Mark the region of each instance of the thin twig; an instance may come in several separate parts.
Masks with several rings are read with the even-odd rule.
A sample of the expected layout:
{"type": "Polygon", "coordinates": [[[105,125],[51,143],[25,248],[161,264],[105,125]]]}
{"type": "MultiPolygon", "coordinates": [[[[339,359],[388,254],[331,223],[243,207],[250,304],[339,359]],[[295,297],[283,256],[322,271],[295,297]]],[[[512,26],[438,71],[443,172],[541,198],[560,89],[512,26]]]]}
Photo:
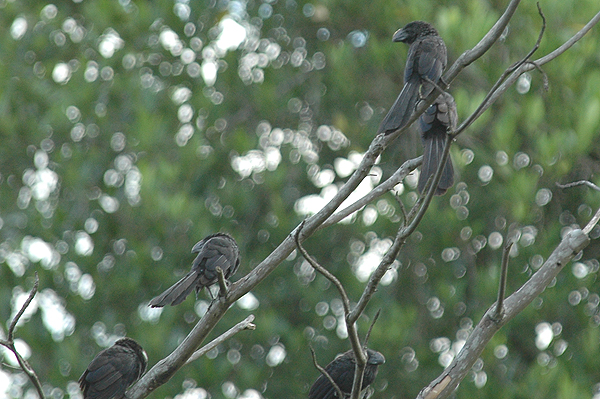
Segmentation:
{"type": "Polygon", "coordinates": [[[501,264],[501,269],[499,285],[498,294],[498,298],[496,303],[496,307],[495,311],[491,317],[496,322],[500,321],[504,313],[504,301],[506,289],[507,273],[508,269],[509,257],[510,252],[515,241],[510,240],[505,246],[503,250],[503,254],[501,264]]]}
{"type": "Polygon", "coordinates": [[[223,271],[221,267],[217,266],[216,269],[218,279],[219,289],[219,297],[224,299],[227,295],[228,290],[227,285],[223,271]]]}
{"type": "Polygon", "coordinates": [[[562,54],[571,47],[591,30],[600,20],[600,10],[587,24],[568,40],[562,45],[550,53],[545,56],[538,59],[533,62],[538,65],[542,65],[548,62],[553,60],[562,54]]]}
{"type": "MultiPolygon", "coordinates": [[[[578,186],[583,185],[587,186],[593,189],[593,190],[600,191],[600,187],[589,181],[585,180],[581,180],[579,181],[573,182],[565,184],[564,185],[557,182],[556,186],[562,189],[570,188],[578,186]]],[[[593,217],[588,223],[583,230],[585,234],[589,234],[591,231],[597,224],[600,220],[600,208],[593,217]]]]}
{"type": "Polygon", "coordinates": [[[38,290],[39,284],[39,278],[37,272],[35,272],[35,281],[32,289],[27,299],[19,311],[12,320],[8,331],[6,340],[0,340],[0,345],[4,346],[8,349],[15,355],[20,367],[28,377],[36,389],[40,399],[44,399],[45,398],[41,384],[34,370],[27,361],[20,355],[15,346],[14,339],[14,332],[17,324],[27,308],[31,303],[38,290]]]}
{"type": "Polygon", "coordinates": [[[311,257],[301,244],[299,238],[299,236],[304,225],[304,220],[295,232],[294,237],[298,250],[305,259],[314,269],[320,273],[330,281],[338,290],[342,299],[345,314],[349,314],[350,305],[350,301],[348,296],[343,286],[339,280],[330,272],[322,266],[315,260],[311,257]]]}
{"type": "Polygon", "coordinates": [[[583,28],[561,46],[547,55],[536,60],[525,62],[516,70],[511,73],[503,82],[501,77],[498,82],[502,82],[497,89],[489,91],[487,96],[481,103],[479,107],[461,124],[457,130],[457,134],[461,133],[465,128],[469,126],[499,98],[514,84],[523,73],[536,69],[549,62],[561,55],[583,37],[593,27],[600,21],[600,12],[598,12],[583,28]]]}
{"type": "Polygon", "coordinates": [[[310,344],[309,346],[312,356],[314,367],[322,374],[327,378],[337,392],[338,398],[344,398],[345,396],[337,384],[326,370],[318,364],[318,363],[315,352],[312,346],[310,344]]]}
{"type": "Polygon", "coordinates": [[[406,225],[408,222],[408,216],[404,204],[399,196],[400,195],[395,195],[395,197],[397,201],[401,212],[403,216],[403,218],[402,227],[406,226],[406,225]]]}
{"type": "Polygon", "coordinates": [[[326,221],[322,223],[319,229],[331,226],[336,223],[362,208],[375,199],[390,191],[406,177],[411,172],[422,163],[422,156],[405,161],[399,169],[397,169],[395,173],[364,196],[352,204],[330,216],[326,221]]]}
{"type": "Polygon", "coordinates": [[[256,325],[252,323],[256,317],[251,314],[245,319],[240,322],[192,354],[188,359],[185,364],[188,364],[194,361],[224,342],[229,339],[233,336],[241,331],[246,330],[255,330],[256,325]]]}
{"type": "MultiPolygon", "coordinates": [[[[538,1],[537,5],[539,13],[542,19],[542,26],[536,42],[532,49],[529,51],[527,55],[506,69],[488,92],[486,96],[477,108],[455,131],[452,135],[452,138],[454,138],[464,131],[468,127],[486,110],[487,110],[495,100],[495,95],[502,85],[507,79],[508,77],[525,64],[529,62],[530,57],[537,51],[541,42],[546,26],[546,20],[538,1]]],[[[540,69],[539,66],[535,65],[540,69]]]]}
{"type": "Polygon", "coordinates": [[[371,332],[377,320],[380,315],[381,311],[381,309],[379,309],[375,315],[371,324],[369,328],[365,337],[364,344],[365,349],[368,345],[368,341],[370,337],[371,332]]]}
{"type": "Polygon", "coordinates": [[[584,185],[597,191],[600,191],[600,187],[589,181],[585,180],[582,180],[578,181],[565,184],[561,184],[557,182],[556,185],[558,188],[565,189],[574,187],[582,185],[584,185]]]}
{"type": "Polygon", "coordinates": [[[19,311],[15,316],[12,321],[9,327],[8,334],[8,341],[13,341],[13,337],[15,328],[19,320],[24,313],[27,307],[29,306],[37,292],[39,285],[39,278],[37,272],[35,272],[35,281],[31,291],[27,299],[24,303],[19,311]]]}
{"type": "Polygon", "coordinates": [[[586,235],[590,233],[593,228],[597,225],[600,220],[600,209],[598,209],[596,213],[590,221],[584,228],[583,230],[586,235]]]}
{"type": "Polygon", "coordinates": [[[358,302],[348,317],[346,322],[355,322],[364,311],[371,298],[376,291],[379,283],[391,265],[395,260],[400,250],[406,241],[406,237],[401,234],[404,228],[400,226],[392,245],[381,261],[380,263],[372,274],[358,302]]]}

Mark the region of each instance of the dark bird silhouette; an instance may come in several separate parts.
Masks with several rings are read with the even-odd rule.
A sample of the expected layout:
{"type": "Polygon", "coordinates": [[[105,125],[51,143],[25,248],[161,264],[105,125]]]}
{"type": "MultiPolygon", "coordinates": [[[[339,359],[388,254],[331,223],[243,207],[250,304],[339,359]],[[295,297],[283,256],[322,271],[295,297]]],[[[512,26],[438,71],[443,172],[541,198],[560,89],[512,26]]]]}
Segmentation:
{"type": "MultiPolygon", "coordinates": [[[[418,182],[418,190],[422,193],[429,178],[435,174],[440,161],[443,154],[446,138],[448,131],[452,131],[456,128],[457,120],[457,114],[456,105],[453,97],[448,93],[443,93],[436,100],[420,117],[418,123],[424,149],[422,167],[418,182]]],[[[454,184],[454,172],[450,156],[448,157],[434,195],[443,195],[454,184]]]]}
{"type": "Polygon", "coordinates": [[[116,341],[114,345],[99,352],[82,375],[79,380],[80,387],[83,393],[84,399],[110,399],[114,398],[119,399],[124,398],[127,388],[143,374],[147,365],[147,355],[141,346],[134,340],[130,338],[123,338],[116,341]]]}
{"type": "Polygon", "coordinates": [[[405,126],[414,111],[419,95],[419,89],[422,85],[421,96],[426,97],[434,88],[432,82],[437,84],[447,63],[447,51],[443,40],[433,26],[423,21],[413,21],[394,33],[393,42],[403,42],[410,45],[404,73],[404,84],[403,89],[383,120],[378,130],[378,134],[382,132],[389,134],[405,126]]]}
{"type": "MultiPolygon", "coordinates": [[[[326,366],[325,369],[341,390],[345,397],[349,397],[354,379],[356,360],[354,353],[351,349],[339,356],[326,366]]],[[[314,383],[310,389],[309,394],[309,399],[339,399],[335,388],[326,376],[321,374],[314,383]]],[[[367,364],[364,372],[361,390],[365,389],[373,382],[376,377],[379,365],[385,362],[384,356],[380,353],[371,349],[367,349],[367,364]]]]}
{"type": "Polygon", "coordinates": [[[196,244],[192,249],[192,253],[198,253],[192,264],[191,271],[176,283],[161,294],[150,301],[149,306],[154,307],[162,307],[166,305],[176,305],[182,302],[188,296],[191,291],[195,289],[197,294],[205,287],[209,286],[217,282],[218,276],[216,269],[220,267],[226,279],[232,276],[237,270],[240,264],[239,253],[239,249],[234,239],[226,233],[217,233],[208,236],[196,244]]]}

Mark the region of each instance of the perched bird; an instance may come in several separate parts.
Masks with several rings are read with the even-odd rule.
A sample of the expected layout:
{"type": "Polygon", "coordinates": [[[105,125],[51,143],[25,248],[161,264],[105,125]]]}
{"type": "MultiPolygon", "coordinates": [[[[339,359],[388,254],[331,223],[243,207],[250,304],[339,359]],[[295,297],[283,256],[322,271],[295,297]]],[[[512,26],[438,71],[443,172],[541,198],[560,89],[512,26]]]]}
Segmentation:
{"type": "Polygon", "coordinates": [[[196,244],[192,249],[192,253],[198,253],[192,264],[190,272],[160,295],[154,298],[149,302],[149,306],[154,307],[162,307],[166,305],[176,305],[184,301],[191,291],[195,288],[197,294],[205,287],[209,286],[217,282],[218,276],[216,269],[220,267],[226,279],[232,276],[238,268],[240,263],[239,254],[239,249],[235,241],[230,235],[223,233],[217,233],[208,236],[196,244]]]}
{"type": "MultiPolygon", "coordinates": [[[[443,93],[437,97],[436,101],[420,116],[418,123],[424,149],[422,167],[418,182],[418,188],[419,192],[423,192],[428,179],[435,174],[443,153],[447,134],[456,128],[457,120],[457,114],[456,105],[453,97],[448,93],[443,93]]],[[[454,171],[450,157],[448,157],[434,195],[443,195],[454,184],[454,171]]]]}
{"type": "Polygon", "coordinates": [[[431,82],[438,83],[447,64],[447,51],[443,40],[433,26],[423,21],[413,21],[394,33],[393,42],[403,42],[410,45],[404,73],[404,84],[403,89],[383,120],[378,130],[378,134],[382,132],[389,134],[405,126],[414,111],[419,95],[419,89],[423,84],[422,93],[423,98],[429,95],[434,88],[431,82]]]}
{"type": "MultiPolygon", "coordinates": [[[[356,360],[354,353],[351,349],[339,356],[326,366],[325,369],[341,390],[345,397],[349,396],[352,390],[352,386],[354,379],[356,360]]],[[[314,383],[310,389],[309,394],[309,399],[343,399],[338,397],[336,389],[325,375],[321,374],[314,383]]],[[[367,348],[367,364],[364,372],[361,390],[369,386],[374,380],[377,374],[378,366],[386,361],[384,357],[381,353],[367,348]]]]}
{"type": "Polygon", "coordinates": [[[127,388],[143,374],[146,368],[148,359],[146,354],[142,347],[134,340],[130,338],[123,338],[116,341],[114,345],[99,352],[79,379],[79,384],[82,391],[84,399],[109,399],[114,398],[119,399],[124,398],[127,388]]]}

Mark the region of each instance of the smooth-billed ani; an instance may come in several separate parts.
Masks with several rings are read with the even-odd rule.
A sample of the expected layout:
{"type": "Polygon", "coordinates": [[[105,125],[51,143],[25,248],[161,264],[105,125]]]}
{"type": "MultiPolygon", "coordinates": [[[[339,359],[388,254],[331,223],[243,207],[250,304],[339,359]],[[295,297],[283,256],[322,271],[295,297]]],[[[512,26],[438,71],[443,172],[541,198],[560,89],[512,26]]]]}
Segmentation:
{"type": "Polygon", "coordinates": [[[218,276],[216,269],[220,267],[226,279],[232,276],[238,268],[240,263],[239,253],[239,249],[235,241],[230,235],[223,233],[217,233],[208,236],[196,244],[192,249],[192,253],[199,253],[194,260],[190,272],[160,295],[154,298],[150,301],[149,306],[154,307],[162,307],[166,305],[176,305],[182,302],[189,294],[195,288],[196,294],[204,288],[217,282],[218,276]]]}
{"type": "MultiPolygon", "coordinates": [[[[345,397],[351,393],[354,377],[356,362],[355,353],[351,350],[339,356],[326,366],[325,369],[341,390],[345,397]]],[[[336,390],[329,380],[325,375],[321,374],[310,388],[309,395],[309,399],[339,399],[336,390]]],[[[374,380],[377,374],[378,366],[386,361],[384,357],[381,353],[367,348],[367,364],[364,372],[361,390],[369,386],[374,380]]]]}
{"type": "MultiPolygon", "coordinates": [[[[419,118],[418,123],[424,149],[422,167],[418,182],[418,188],[419,192],[423,192],[428,179],[435,174],[443,153],[448,131],[452,131],[456,128],[457,120],[457,112],[454,98],[447,92],[438,96],[436,100],[419,118]]],[[[450,156],[448,157],[434,195],[443,195],[454,184],[454,172],[450,156]]]]}
{"type": "Polygon", "coordinates": [[[144,373],[147,365],[147,355],[141,346],[134,340],[130,338],[123,338],[116,341],[114,345],[99,352],[89,365],[78,381],[83,394],[84,399],[119,399],[123,398],[128,387],[144,373]]]}
{"type": "Polygon", "coordinates": [[[437,84],[447,63],[447,51],[443,40],[433,26],[423,21],[413,21],[394,33],[393,42],[403,42],[410,45],[404,73],[404,84],[403,89],[383,120],[378,130],[378,134],[382,132],[389,134],[405,126],[414,111],[419,95],[419,89],[422,85],[421,95],[426,98],[434,88],[431,82],[437,84]]]}

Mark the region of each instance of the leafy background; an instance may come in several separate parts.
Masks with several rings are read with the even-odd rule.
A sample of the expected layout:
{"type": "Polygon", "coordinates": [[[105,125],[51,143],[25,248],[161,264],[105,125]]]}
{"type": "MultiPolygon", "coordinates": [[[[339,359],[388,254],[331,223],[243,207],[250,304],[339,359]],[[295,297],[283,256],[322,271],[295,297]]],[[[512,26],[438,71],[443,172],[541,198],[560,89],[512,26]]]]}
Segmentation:
{"type": "MultiPolygon", "coordinates": [[[[414,19],[433,22],[448,45],[450,63],[482,37],[503,11],[506,2],[458,1],[334,1],[106,1],[41,2],[0,0],[0,304],[3,333],[39,273],[41,291],[15,334],[51,398],[80,397],[76,381],[96,353],[124,334],[139,340],[148,353],[151,366],[172,351],[202,315],[210,299],[205,294],[163,311],[149,311],[145,304],[189,269],[192,245],[210,232],[227,231],[237,239],[242,252],[242,265],[235,280],[261,261],[307,214],[315,211],[337,189],[367,148],[382,117],[400,90],[407,47],[390,42],[393,31],[414,19]]],[[[458,140],[452,149],[457,184],[444,196],[436,199],[358,323],[363,335],[377,309],[382,310],[369,344],[387,357],[374,384],[376,398],[413,398],[447,364],[496,295],[502,239],[510,233],[519,240],[512,254],[508,290],[515,290],[537,269],[565,233],[588,220],[600,203],[597,193],[586,189],[559,190],[554,183],[597,178],[600,113],[600,39],[597,27],[569,51],[543,68],[551,86],[546,93],[540,73],[524,76],[458,140]]],[[[181,370],[152,397],[270,398],[305,397],[316,376],[308,346],[314,346],[323,365],[348,348],[337,290],[294,254],[250,294],[230,310],[213,333],[214,337],[253,312],[258,329],[243,333],[181,370]]],[[[595,240],[534,303],[496,335],[456,394],[456,398],[600,398],[598,247],[595,240]]],[[[341,224],[318,233],[305,244],[308,250],[344,283],[356,300],[368,275],[385,251],[400,221],[398,201],[389,193],[341,224]]],[[[501,40],[451,84],[461,120],[472,112],[504,69],[525,55],[535,43],[541,24],[534,2],[523,2],[501,40]]],[[[549,26],[536,55],[546,55],[578,31],[598,9],[595,1],[541,2],[549,26]]],[[[384,153],[365,189],[391,174],[407,157],[418,154],[418,137],[401,138],[384,153]]],[[[7,353],[0,368],[0,397],[29,398],[35,394],[25,377],[9,365],[12,360],[7,353]]],[[[408,207],[417,199],[415,175],[396,188],[400,200],[408,207]]]]}

